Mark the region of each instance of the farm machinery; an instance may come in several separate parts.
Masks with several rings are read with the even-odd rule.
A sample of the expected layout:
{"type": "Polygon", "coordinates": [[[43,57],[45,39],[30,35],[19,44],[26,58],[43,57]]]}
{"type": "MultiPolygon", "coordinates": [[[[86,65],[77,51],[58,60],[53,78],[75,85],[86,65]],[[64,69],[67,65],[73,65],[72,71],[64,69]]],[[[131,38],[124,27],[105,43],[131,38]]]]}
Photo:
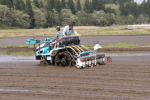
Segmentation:
{"type": "Polygon", "coordinates": [[[90,50],[90,49],[83,45],[81,45],[80,41],[80,37],[78,36],[64,36],[66,37],[62,37],[61,39],[54,42],[52,42],[53,38],[47,38],[45,39],[43,44],[41,44],[42,40],[40,39],[26,39],[26,44],[33,44],[35,46],[37,43],[39,46],[37,48],[34,48],[35,52],[35,59],[40,61],[41,66],[55,65],[59,67],[63,67],[70,66],[70,67],[75,66],[80,69],[82,68],[89,67],[93,67],[97,65],[101,65],[105,64],[105,54],[97,54],[96,50],[101,48],[101,47],[98,43],[94,46],[94,50],[90,50]]]}

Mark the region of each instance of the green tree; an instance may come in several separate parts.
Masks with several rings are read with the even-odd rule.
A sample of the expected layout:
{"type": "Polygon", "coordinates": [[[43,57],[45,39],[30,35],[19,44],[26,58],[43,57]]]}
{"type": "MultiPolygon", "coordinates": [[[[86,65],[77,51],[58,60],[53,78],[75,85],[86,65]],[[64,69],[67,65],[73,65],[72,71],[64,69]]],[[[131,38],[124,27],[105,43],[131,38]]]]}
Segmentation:
{"type": "Polygon", "coordinates": [[[7,2],[7,6],[10,8],[13,8],[13,0],[8,0],[7,2]]]}
{"type": "Polygon", "coordinates": [[[125,15],[125,10],[124,3],[120,3],[119,8],[119,9],[121,13],[121,15],[125,15]]]}
{"type": "Polygon", "coordinates": [[[30,23],[30,28],[33,28],[34,26],[34,15],[31,4],[30,0],[27,0],[26,3],[25,11],[30,17],[31,22],[30,23]]]}
{"type": "Polygon", "coordinates": [[[16,0],[15,3],[15,9],[20,10],[21,10],[21,5],[20,7],[21,1],[20,0],[16,0]]]}
{"type": "Polygon", "coordinates": [[[71,10],[69,9],[63,9],[61,10],[62,18],[62,25],[68,25],[68,23],[74,22],[78,22],[78,17],[72,14],[71,10]]]}
{"type": "Polygon", "coordinates": [[[60,1],[59,0],[55,0],[54,5],[54,9],[58,12],[60,13],[61,9],[60,1]]]}
{"type": "Polygon", "coordinates": [[[44,23],[46,23],[46,17],[44,13],[46,12],[44,10],[42,11],[39,9],[35,10],[34,11],[34,17],[35,23],[35,27],[39,27],[38,28],[42,26],[43,26],[44,23]]]}
{"type": "Polygon", "coordinates": [[[50,27],[54,26],[61,25],[62,19],[60,18],[62,18],[60,13],[58,13],[54,8],[52,12],[48,11],[50,12],[47,12],[46,22],[43,24],[43,27],[50,27]]]}
{"type": "Polygon", "coordinates": [[[90,13],[93,13],[94,10],[93,5],[90,1],[89,5],[89,9],[90,13]]]}
{"type": "Polygon", "coordinates": [[[129,25],[134,24],[135,17],[133,15],[129,15],[128,17],[127,15],[127,24],[131,24],[129,25]]]}
{"type": "Polygon", "coordinates": [[[107,25],[108,25],[111,26],[109,25],[115,24],[116,18],[115,19],[115,14],[113,13],[107,13],[106,16],[107,21],[108,21],[107,25]]]}
{"type": "Polygon", "coordinates": [[[66,8],[66,4],[65,0],[62,0],[61,3],[61,7],[62,9],[66,8]]]}
{"type": "Polygon", "coordinates": [[[134,8],[132,8],[131,7],[132,11],[133,16],[137,18],[139,15],[139,8],[137,3],[132,4],[134,5],[134,8]],[[134,12],[133,10],[134,9],[134,12]]]}
{"type": "Polygon", "coordinates": [[[42,8],[44,7],[43,2],[44,1],[40,1],[39,5],[41,9],[42,8]]]}
{"type": "Polygon", "coordinates": [[[78,0],[77,3],[77,11],[81,11],[81,7],[80,0],[78,0]]]}
{"type": "Polygon", "coordinates": [[[138,18],[137,19],[138,24],[143,24],[144,22],[144,24],[148,23],[148,16],[145,14],[140,14],[138,18]]]}
{"type": "Polygon", "coordinates": [[[5,0],[5,5],[7,5],[8,7],[9,0],[5,0]]]}
{"type": "Polygon", "coordinates": [[[13,0],[0,0],[0,4],[2,5],[6,5],[10,8],[13,8],[13,0]]]}
{"type": "Polygon", "coordinates": [[[105,21],[106,22],[105,18],[106,20],[106,13],[102,10],[100,11],[94,11],[92,14],[91,19],[91,23],[96,26],[102,26],[107,25],[102,22],[105,21]]]}
{"type": "Polygon", "coordinates": [[[84,4],[84,10],[86,13],[90,13],[90,9],[88,8],[90,8],[90,4],[89,0],[86,0],[84,4]]]}
{"type": "Polygon", "coordinates": [[[46,27],[44,28],[48,27],[52,27],[52,12],[48,11],[50,12],[47,12],[46,22],[43,24],[43,27],[46,27]]]}
{"type": "Polygon", "coordinates": [[[130,10],[130,12],[129,10],[130,14],[133,14],[134,16],[135,10],[137,7],[137,3],[130,3],[130,8],[129,6],[130,10]]]}
{"type": "Polygon", "coordinates": [[[102,26],[107,26],[108,24],[108,22],[106,18],[105,17],[102,21],[102,25],[101,23],[102,26]]]}
{"type": "Polygon", "coordinates": [[[35,0],[33,1],[35,6],[38,8],[40,7],[39,4],[38,0],[35,0]]]}
{"type": "Polygon", "coordinates": [[[61,25],[60,21],[61,23],[60,17],[60,13],[59,13],[54,9],[53,9],[52,22],[52,26],[53,26],[61,25]]]}
{"type": "Polygon", "coordinates": [[[95,11],[96,9],[98,4],[98,0],[92,0],[93,8],[95,11]]]}
{"type": "Polygon", "coordinates": [[[111,13],[114,13],[116,16],[116,12],[115,9],[112,9],[111,13]]]}
{"type": "Polygon", "coordinates": [[[97,11],[105,9],[104,8],[103,1],[102,0],[98,0],[98,2],[96,8],[97,11]]]}
{"type": "Polygon", "coordinates": [[[147,0],[146,7],[146,12],[150,17],[150,0],[147,0]]]}
{"type": "Polygon", "coordinates": [[[93,3],[92,3],[88,0],[86,0],[84,6],[84,11],[87,13],[93,13],[94,9],[93,7],[93,3]]]}
{"type": "Polygon", "coordinates": [[[24,1],[21,0],[20,9],[21,11],[25,11],[25,5],[24,1]]]}
{"type": "Polygon", "coordinates": [[[54,0],[47,0],[47,9],[48,11],[52,11],[54,3],[54,0]]]}
{"type": "Polygon", "coordinates": [[[76,13],[73,0],[69,0],[68,2],[68,6],[71,10],[74,15],[76,13]]]}
{"type": "Polygon", "coordinates": [[[143,5],[144,13],[146,13],[147,9],[146,4],[146,0],[143,0],[142,5],[143,5]]]}
{"type": "Polygon", "coordinates": [[[91,20],[91,14],[87,13],[83,12],[85,11],[81,12],[83,11],[78,11],[76,15],[77,15],[79,22],[78,20],[77,25],[84,25],[85,26],[92,25],[91,20]]]}
{"type": "Polygon", "coordinates": [[[18,10],[14,10],[13,13],[14,13],[13,17],[14,16],[13,26],[15,26],[25,28],[29,28],[30,26],[30,22],[29,15],[23,12],[18,10]]]}
{"type": "Polygon", "coordinates": [[[4,24],[5,25],[10,26],[14,23],[13,22],[14,19],[12,14],[13,14],[10,10],[6,5],[0,5],[0,23],[4,24]]]}
{"type": "Polygon", "coordinates": [[[3,5],[5,5],[5,0],[0,0],[0,4],[3,5]]]}
{"type": "Polygon", "coordinates": [[[139,12],[140,14],[144,13],[144,8],[142,4],[138,6],[139,12]]]}
{"type": "Polygon", "coordinates": [[[127,16],[130,14],[130,10],[131,6],[130,8],[130,3],[126,3],[125,6],[125,10],[124,15],[127,16]]]}
{"type": "Polygon", "coordinates": [[[103,0],[104,4],[118,4],[128,2],[133,2],[133,0],[103,0]]]}
{"type": "Polygon", "coordinates": [[[109,7],[105,9],[106,14],[107,13],[111,13],[112,11],[111,7],[109,7]]]}

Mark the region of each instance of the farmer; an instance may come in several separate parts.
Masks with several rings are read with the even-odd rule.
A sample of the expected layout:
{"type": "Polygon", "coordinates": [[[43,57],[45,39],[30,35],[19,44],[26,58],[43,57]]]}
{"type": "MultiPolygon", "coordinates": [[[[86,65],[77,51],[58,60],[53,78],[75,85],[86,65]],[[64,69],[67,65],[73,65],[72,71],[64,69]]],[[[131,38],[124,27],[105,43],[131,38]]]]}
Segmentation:
{"type": "MultiPolygon", "coordinates": [[[[64,34],[60,31],[60,27],[58,25],[56,28],[56,34],[53,40],[52,39],[52,43],[50,43],[50,45],[53,49],[54,47],[54,45],[56,41],[60,39],[63,35],[64,34]]],[[[54,57],[52,55],[51,57],[51,61],[50,59],[51,65],[54,65],[53,62],[54,57]]]]}
{"type": "Polygon", "coordinates": [[[58,25],[56,28],[56,34],[53,40],[53,42],[59,40],[63,35],[64,34],[60,31],[60,27],[58,25]]]}
{"type": "Polygon", "coordinates": [[[60,31],[60,27],[58,25],[56,28],[56,34],[54,38],[50,43],[46,43],[45,46],[51,46],[53,48],[56,41],[60,39],[63,35],[64,34],[60,31]]]}
{"type": "Polygon", "coordinates": [[[69,25],[64,27],[63,32],[63,36],[69,36],[73,33],[78,36],[82,36],[76,32],[73,28],[73,24],[72,23],[70,24],[69,25]]]}

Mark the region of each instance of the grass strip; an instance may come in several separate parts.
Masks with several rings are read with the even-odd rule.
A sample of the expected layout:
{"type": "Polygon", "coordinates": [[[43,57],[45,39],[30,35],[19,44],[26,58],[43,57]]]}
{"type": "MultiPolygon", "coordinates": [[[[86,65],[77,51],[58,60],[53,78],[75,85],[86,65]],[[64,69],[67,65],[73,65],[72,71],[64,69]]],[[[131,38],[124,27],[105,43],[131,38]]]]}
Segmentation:
{"type": "Polygon", "coordinates": [[[8,45],[0,45],[0,47],[6,48],[9,47],[27,47],[32,48],[33,46],[34,45],[22,44],[12,44],[8,45]]]}
{"type": "MultiPolygon", "coordinates": [[[[135,35],[150,34],[150,29],[137,29],[129,30],[127,26],[118,26],[102,27],[86,26],[78,27],[80,26],[75,26],[74,28],[79,34],[84,35],[135,35]]],[[[16,37],[21,36],[55,36],[56,33],[55,28],[49,28],[47,29],[8,29],[0,30],[0,38],[16,37]]],[[[63,27],[62,30],[60,31],[63,31],[63,27]]]]}
{"type": "MultiPolygon", "coordinates": [[[[149,47],[150,45],[150,44],[148,45],[143,45],[133,44],[121,43],[117,43],[115,44],[101,45],[103,47],[149,47]]],[[[23,44],[16,44],[12,45],[0,45],[0,47],[4,48],[11,47],[24,47],[33,48],[34,46],[33,45],[23,44]]],[[[88,43],[84,45],[87,47],[94,47],[89,43],[88,43]]],[[[36,46],[37,48],[37,45],[36,46]]]]}
{"type": "Polygon", "coordinates": [[[104,47],[142,47],[140,45],[134,44],[121,43],[116,43],[118,44],[109,44],[105,46],[101,46],[104,47]]]}

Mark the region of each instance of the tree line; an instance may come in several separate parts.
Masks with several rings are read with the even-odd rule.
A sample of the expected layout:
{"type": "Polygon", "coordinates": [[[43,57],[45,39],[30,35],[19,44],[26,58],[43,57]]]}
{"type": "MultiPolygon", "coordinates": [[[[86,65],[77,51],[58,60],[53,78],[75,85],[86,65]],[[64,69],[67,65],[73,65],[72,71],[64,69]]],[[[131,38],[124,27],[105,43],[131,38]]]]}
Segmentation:
{"type": "Polygon", "coordinates": [[[42,27],[46,28],[47,27],[62,26],[67,25],[67,24],[72,22],[76,25],[81,26],[87,26],[91,25],[98,26],[109,26],[115,24],[129,24],[142,22],[142,19],[147,18],[146,21],[149,21],[150,10],[148,10],[150,6],[149,5],[149,0],[146,1],[144,0],[142,4],[139,5],[132,0],[0,0],[0,25],[16,27],[21,28],[38,28],[42,27]],[[112,9],[111,4],[118,5],[120,6],[116,9],[112,9]],[[117,11],[116,13],[117,9],[120,9],[119,10],[119,14],[117,11]],[[106,7],[106,5],[110,5],[110,6],[106,7]]]}
{"type": "MultiPolygon", "coordinates": [[[[121,13],[121,16],[125,18],[127,18],[125,19],[129,21],[126,21],[130,24],[136,24],[149,23],[150,21],[150,0],[143,0],[142,4],[137,4],[136,2],[132,2],[120,3],[119,5],[119,9],[121,13]]],[[[121,23],[123,23],[122,21],[121,23]]]]}
{"type": "Polygon", "coordinates": [[[103,0],[104,4],[118,4],[128,2],[133,2],[135,0],[104,0],[104,2],[103,0]]]}

